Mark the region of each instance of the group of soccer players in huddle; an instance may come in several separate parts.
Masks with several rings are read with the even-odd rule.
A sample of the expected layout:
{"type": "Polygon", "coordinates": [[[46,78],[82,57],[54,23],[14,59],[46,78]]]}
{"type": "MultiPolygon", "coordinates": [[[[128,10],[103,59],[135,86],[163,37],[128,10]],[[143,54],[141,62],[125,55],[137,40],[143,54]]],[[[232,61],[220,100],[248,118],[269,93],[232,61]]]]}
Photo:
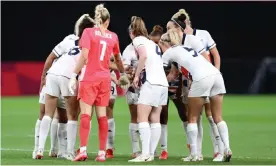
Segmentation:
{"type": "Polygon", "coordinates": [[[52,157],[63,158],[74,161],[83,161],[87,159],[87,147],[91,126],[91,117],[95,109],[98,122],[99,151],[95,160],[102,162],[109,158],[113,158],[115,130],[115,122],[113,118],[113,107],[117,95],[116,86],[126,89],[126,98],[130,113],[129,135],[131,140],[132,158],[129,162],[148,162],[153,161],[157,154],[156,149],[160,142],[162,151],[158,158],[165,161],[168,157],[167,144],[167,130],[169,98],[173,101],[178,111],[185,133],[190,154],[181,160],[185,161],[203,161],[202,150],[203,129],[202,124],[202,115],[203,105],[210,125],[210,131],[214,149],[214,161],[220,162],[224,161],[229,162],[232,155],[229,143],[229,137],[227,124],[222,118],[222,112],[223,96],[226,92],[223,78],[220,72],[220,57],[214,41],[207,31],[192,28],[190,18],[187,12],[183,8],[174,14],[167,24],[167,32],[164,33],[161,26],[154,26],[153,30],[149,35],[144,22],[140,17],[132,16],[128,30],[132,42],[126,47],[121,57],[117,34],[108,30],[110,15],[107,8],[100,4],[95,7],[95,15],[93,19],[87,14],[82,15],[76,22],[74,33],[68,36],[54,48],[46,60],[42,74],[40,94],[40,116],[35,125],[35,147],[33,153],[33,159],[42,159],[46,140],[50,130],[51,148],[48,155],[52,157]],[[75,146],[77,134],[77,126],[80,113],[79,133],[80,139],[80,148],[75,152],[75,146]],[[120,71],[120,78],[116,78],[115,70],[120,71]],[[214,60],[214,66],[211,60],[211,54],[214,60]]]}

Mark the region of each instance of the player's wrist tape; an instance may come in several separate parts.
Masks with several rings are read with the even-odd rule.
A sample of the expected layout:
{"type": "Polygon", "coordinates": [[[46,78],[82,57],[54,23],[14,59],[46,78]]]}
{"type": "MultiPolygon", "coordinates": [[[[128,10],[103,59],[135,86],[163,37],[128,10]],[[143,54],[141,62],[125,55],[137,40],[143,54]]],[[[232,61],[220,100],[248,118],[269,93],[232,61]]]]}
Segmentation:
{"type": "Polygon", "coordinates": [[[79,74],[73,73],[72,72],[71,78],[75,78],[76,79],[78,75],[79,74]]]}

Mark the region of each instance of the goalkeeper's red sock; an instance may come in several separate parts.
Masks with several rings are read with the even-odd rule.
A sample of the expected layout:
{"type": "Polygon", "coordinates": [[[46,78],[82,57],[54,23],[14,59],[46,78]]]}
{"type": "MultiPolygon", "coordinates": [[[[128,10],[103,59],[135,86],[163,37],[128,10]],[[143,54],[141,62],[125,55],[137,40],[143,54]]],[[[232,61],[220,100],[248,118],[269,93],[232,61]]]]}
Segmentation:
{"type": "Polygon", "coordinates": [[[82,150],[86,150],[86,148],[82,148],[82,147],[86,147],[88,143],[89,134],[90,130],[90,123],[91,117],[89,115],[85,114],[81,114],[80,121],[80,144],[81,150],[84,149],[82,150]]]}
{"type": "Polygon", "coordinates": [[[99,117],[98,119],[98,123],[99,141],[100,145],[99,146],[99,150],[105,151],[106,149],[106,145],[108,133],[108,121],[106,116],[102,117],[99,117]]]}

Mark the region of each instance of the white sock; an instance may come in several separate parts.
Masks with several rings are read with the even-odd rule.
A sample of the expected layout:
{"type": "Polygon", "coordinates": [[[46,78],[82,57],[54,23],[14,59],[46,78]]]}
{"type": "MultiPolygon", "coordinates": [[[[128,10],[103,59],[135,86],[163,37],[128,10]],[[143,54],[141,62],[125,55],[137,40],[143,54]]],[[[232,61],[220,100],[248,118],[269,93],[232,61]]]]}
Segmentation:
{"type": "Polygon", "coordinates": [[[81,147],[80,148],[80,153],[84,153],[85,152],[86,154],[87,147],[85,146],[81,147]]]}
{"type": "Polygon", "coordinates": [[[114,148],[115,132],[115,122],[113,118],[112,119],[108,119],[108,138],[106,148],[108,149],[112,149],[114,148]]]}
{"type": "Polygon", "coordinates": [[[187,127],[188,138],[189,140],[191,152],[191,155],[198,155],[197,152],[197,140],[198,130],[197,123],[189,123],[187,127]]]}
{"type": "Polygon", "coordinates": [[[51,148],[49,149],[56,151],[57,151],[58,147],[58,140],[57,136],[58,124],[58,119],[54,118],[53,119],[51,125],[50,136],[51,148]]]}
{"type": "Polygon", "coordinates": [[[35,144],[34,151],[37,151],[38,150],[39,142],[39,132],[40,128],[41,120],[38,119],[36,122],[35,127],[35,136],[34,134],[35,138],[35,144]]]}
{"type": "Polygon", "coordinates": [[[162,124],[161,127],[161,134],[160,141],[161,149],[165,151],[167,151],[167,142],[168,134],[167,125],[162,124]]]}
{"type": "Polygon", "coordinates": [[[217,123],[217,127],[219,132],[219,136],[220,135],[225,147],[225,149],[230,149],[229,140],[229,136],[228,129],[227,125],[225,121],[220,121],[222,122],[217,123]]]}
{"type": "Polygon", "coordinates": [[[138,124],[139,129],[140,137],[142,144],[142,155],[145,155],[146,156],[150,154],[150,145],[151,131],[150,126],[148,122],[142,122],[138,124]]]}
{"type": "Polygon", "coordinates": [[[59,146],[58,150],[58,154],[65,154],[67,149],[67,124],[65,123],[58,123],[58,146],[59,144],[58,148],[59,146]]]}
{"type": "Polygon", "coordinates": [[[214,152],[214,154],[218,153],[218,152],[222,154],[224,153],[224,145],[219,134],[219,132],[216,124],[215,124],[213,119],[212,116],[209,116],[208,119],[210,126],[210,132],[211,138],[213,142],[214,152]]]}
{"type": "Polygon", "coordinates": [[[150,155],[154,156],[155,151],[157,147],[161,134],[161,124],[159,123],[152,123],[150,126],[151,131],[150,146],[150,155]]]}
{"type": "Polygon", "coordinates": [[[214,131],[214,126],[216,126],[216,125],[213,120],[212,116],[208,116],[207,118],[209,122],[210,128],[210,134],[213,146],[214,153],[215,155],[218,151],[218,147],[217,142],[215,136],[216,138],[214,131]]]}
{"type": "Polygon", "coordinates": [[[134,123],[130,123],[129,126],[129,133],[131,141],[132,147],[132,152],[134,153],[142,151],[140,150],[139,139],[139,131],[138,124],[134,123]]]}
{"type": "Polygon", "coordinates": [[[67,127],[67,152],[73,154],[74,154],[75,148],[76,139],[77,131],[77,121],[68,120],[67,127]]]}
{"type": "Polygon", "coordinates": [[[49,131],[52,119],[51,118],[51,117],[45,115],[42,119],[40,124],[39,135],[39,149],[40,149],[44,150],[45,144],[49,131]]]}
{"type": "Polygon", "coordinates": [[[202,118],[202,115],[200,115],[197,122],[198,128],[197,144],[197,154],[200,155],[202,154],[202,148],[203,134],[202,118]]]}
{"type": "Polygon", "coordinates": [[[183,127],[185,132],[187,145],[191,144],[189,142],[188,135],[187,131],[188,121],[184,121],[186,122],[183,122],[183,127]]]}

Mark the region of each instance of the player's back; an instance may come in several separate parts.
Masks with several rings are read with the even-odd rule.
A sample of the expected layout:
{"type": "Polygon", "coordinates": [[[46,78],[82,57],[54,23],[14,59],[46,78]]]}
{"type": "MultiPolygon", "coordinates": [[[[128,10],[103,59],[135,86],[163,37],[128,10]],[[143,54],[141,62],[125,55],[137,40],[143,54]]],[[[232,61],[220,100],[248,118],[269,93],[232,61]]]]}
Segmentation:
{"type": "Polygon", "coordinates": [[[80,51],[79,46],[74,46],[71,50],[63,55],[59,58],[57,60],[51,67],[48,72],[56,75],[60,75],[65,77],[70,78],[76,65],[80,55],[80,51]]]}
{"type": "Polygon", "coordinates": [[[197,81],[207,76],[219,73],[221,72],[217,69],[202,56],[192,49],[181,46],[176,46],[172,48],[171,48],[165,52],[165,53],[163,56],[163,61],[165,58],[165,63],[167,58],[172,59],[170,60],[176,62],[180,65],[187,69],[191,74],[194,81],[197,81]]]}
{"type": "Polygon", "coordinates": [[[84,34],[82,38],[87,38],[85,39],[81,39],[81,43],[80,46],[83,47],[89,47],[89,50],[85,72],[82,81],[94,81],[96,77],[97,78],[110,78],[109,64],[111,55],[115,54],[113,55],[119,54],[119,49],[118,38],[116,34],[108,30],[105,31],[105,35],[104,33],[103,36],[99,28],[86,28],[84,34]],[[89,46],[82,46],[85,45],[82,40],[89,40],[89,46]]]}
{"type": "Polygon", "coordinates": [[[161,57],[162,55],[159,46],[152,41],[143,36],[138,36],[140,37],[136,37],[133,41],[134,47],[138,48],[140,44],[141,45],[144,45],[145,48],[147,53],[147,58],[145,64],[146,75],[146,79],[149,83],[157,85],[168,86],[168,84],[167,80],[163,66],[163,62],[161,57]]]}

